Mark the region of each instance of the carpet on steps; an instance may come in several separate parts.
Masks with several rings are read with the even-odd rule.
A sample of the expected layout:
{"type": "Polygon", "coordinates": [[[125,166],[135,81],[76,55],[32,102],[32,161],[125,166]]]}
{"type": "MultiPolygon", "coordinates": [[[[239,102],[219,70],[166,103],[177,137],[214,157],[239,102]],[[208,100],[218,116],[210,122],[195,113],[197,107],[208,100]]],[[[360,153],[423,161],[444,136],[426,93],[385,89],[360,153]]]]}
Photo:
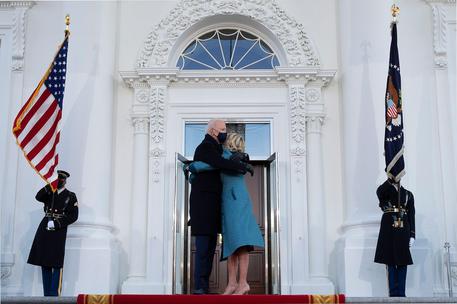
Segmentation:
{"type": "Polygon", "coordinates": [[[339,295],[96,295],[80,294],[77,298],[77,304],[249,304],[306,304],[329,303],[345,303],[345,296],[341,294],[339,295]]]}

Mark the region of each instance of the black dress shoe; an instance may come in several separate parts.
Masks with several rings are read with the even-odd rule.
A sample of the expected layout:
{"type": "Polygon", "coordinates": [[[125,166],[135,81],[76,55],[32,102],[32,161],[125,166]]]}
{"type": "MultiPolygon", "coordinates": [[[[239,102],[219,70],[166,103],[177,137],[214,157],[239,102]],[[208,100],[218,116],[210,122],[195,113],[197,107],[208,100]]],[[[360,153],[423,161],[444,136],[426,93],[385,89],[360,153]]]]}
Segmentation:
{"type": "Polygon", "coordinates": [[[192,294],[196,295],[200,295],[207,294],[208,292],[201,288],[202,289],[194,289],[192,292],[192,294]]]}

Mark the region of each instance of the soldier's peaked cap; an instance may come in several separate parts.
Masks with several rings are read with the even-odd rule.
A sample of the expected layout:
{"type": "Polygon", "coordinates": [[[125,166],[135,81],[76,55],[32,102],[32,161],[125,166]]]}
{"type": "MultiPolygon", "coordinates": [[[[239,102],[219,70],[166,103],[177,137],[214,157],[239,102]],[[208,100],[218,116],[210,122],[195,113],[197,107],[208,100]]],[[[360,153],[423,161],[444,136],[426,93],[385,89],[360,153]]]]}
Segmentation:
{"type": "Polygon", "coordinates": [[[60,178],[65,178],[65,179],[71,176],[70,175],[68,172],[67,172],[63,170],[57,170],[58,176],[60,178]]]}

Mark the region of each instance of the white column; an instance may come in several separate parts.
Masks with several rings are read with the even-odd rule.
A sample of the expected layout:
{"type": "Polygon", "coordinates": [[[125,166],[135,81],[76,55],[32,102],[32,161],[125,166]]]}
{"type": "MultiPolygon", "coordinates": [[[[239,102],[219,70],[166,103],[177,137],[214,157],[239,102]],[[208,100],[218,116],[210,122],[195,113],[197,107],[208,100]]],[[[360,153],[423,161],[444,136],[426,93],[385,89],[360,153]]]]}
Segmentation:
{"type": "Polygon", "coordinates": [[[285,74],[289,89],[290,143],[290,202],[290,235],[291,242],[290,256],[291,260],[290,293],[295,294],[330,294],[334,292],[334,286],[328,276],[328,253],[325,245],[326,231],[325,199],[324,195],[322,147],[321,138],[321,127],[325,113],[324,103],[321,92],[322,88],[330,82],[334,75],[335,71],[309,71],[305,73],[297,68],[295,76],[292,70],[288,70],[285,74]]]}
{"type": "Polygon", "coordinates": [[[10,2],[0,9],[0,31],[1,35],[0,66],[0,98],[1,102],[0,107],[0,151],[4,151],[0,156],[0,191],[1,213],[1,275],[2,295],[14,295],[21,294],[23,290],[11,276],[14,271],[16,255],[14,248],[14,238],[16,198],[19,150],[11,133],[11,128],[13,121],[21,106],[21,101],[25,102],[22,92],[24,75],[23,66],[24,60],[27,13],[33,2],[10,2]]]}
{"type": "Polygon", "coordinates": [[[323,173],[322,160],[321,134],[324,117],[320,116],[306,116],[306,126],[308,154],[307,162],[308,172],[308,201],[308,218],[310,251],[310,277],[326,277],[326,254],[321,254],[326,252],[325,242],[321,241],[326,239],[325,232],[326,219],[325,214],[325,206],[323,180],[322,171],[323,173]]]}
{"type": "Polygon", "coordinates": [[[148,177],[149,118],[149,85],[145,82],[137,80],[126,83],[133,89],[132,115],[133,137],[133,152],[131,196],[130,209],[129,251],[128,253],[129,269],[127,278],[122,284],[121,293],[144,293],[144,289],[147,284],[146,272],[147,256],[147,217],[148,177]]]}
{"type": "Polygon", "coordinates": [[[116,33],[118,4],[114,2],[93,2],[91,3],[63,3],[63,8],[75,20],[84,20],[84,22],[74,22],[71,27],[72,33],[69,44],[67,81],[63,111],[62,140],[60,148],[60,168],[70,171],[71,176],[68,182],[68,188],[76,193],[79,204],[79,220],[69,227],[64,268],[63,295],[71,295],[82,293],[115,293],[118,289],[118,249],[111,222],[112,164],[113,113],[115,101],[114,94],[116,55],[116,33]]]}
{"type": "Polygon", "coordinates": [[[132,192],[131,209],[129,259],[129,271],[127,280],[123,284],[122,289],[122,293],[136,293],[141,292],[146,281],[146,240],[147,214],[148,176],[148,149],[149,127],[149,117],[133,117],[134,136],[132,192]]]}
{"type": "Polygon", "coordinates": [[[309,278],[308,287],[311,293],[326,294],[330,294],[334,293],[335,288],[328,276],[328,252],[326,246],[326,218],[325,206],[323,166],[322,149],[322,127],[325,115],[324,108],[320,86],[308,86],[306,92],[307,109],[306,122],[307,162],[308,213],[309,263],[309,278]]]}
{"type": "Polygon", "coordinates": [[[134,155],[132,195],[132,211],[130,236],[131,242],[129,256],[129,276],[122,286],[122,293],[151,294],[159,294],[170,293],[172,284],[171,262],[172,234],[172,203],[168,204],[166,195],[169,185],[165,183],[168,174],[165,168],[165,138],[166,100],[169,80],[177,73],[175,69],[164,74],[163,68],[157,76],[148,75],[130,79],[133,74],[137,77],[138,70],[132,74],[123,76],[126,83],[134,88],[134,99],[132,110],[135,129],[134,142],[134,155]]]}
{"type": "MultiPolygon", "coordinates": [[[[383,1],[342,0],[339,7],[340,23],[342,94],[342,108],[343,168],[345,221],[342,229],[343,235],[339,245],[338,278],[341,291],[350,296],[386,296],[385,268],[373,262],[379,224],[381,216],[375,191],[382,179],[382,157],[383,147],[377,136],[384,130],[376,130],[376,123],[383,113],[375,111],[374,104],[381,101],[382,96],[373,96],[372,88],[374,80],[370,78],[370,69],[375,68],[370,63],[380,61],[386,74],[382,79],[380,92],[385,90],[385,77],[387,77],[388,51],[390,41],[389,28],[390,19],[388,14],[391,3],[383,1]],[[379,58],[374,57],[374,50],[386,50],[380,53],[379,58]],[[379,172],[369,168],[375,168],[379,163],[379,172]]],[[[382,111],[383,104],[375,109],[382,111]]]]}
{"type": "MultiPolygon", "coordinates": [[[[455,203],[457,199],[457,120],[456,88],[455,84],[456,80],[456,9],[455,4],[447,1],[427,1],[431,7],[433,19],[433,31],[434,69],[436,92],[436,99],[434,103],[432,115],[436,115],[436,120],[440,158],[437,162],[439,170],[440,196],[437,202],[440,206],[436,209],[441,210],[444,221],[444,236],[440,237],[440,248],[444,242],[450,242],[451,264],[452,272],[457,274],[457,226],[455,222],[455,214],[457,214],[457,207],[455,203]]],[[[447,273],[446,257],[445,253],[440,255],[444,261],[437,268],[438,277],[437,281],[445,294],[448,288],[446,272],[447,273]]],[[[454,290],[457,290],[457,282],[454,275],[454,290]]]]}

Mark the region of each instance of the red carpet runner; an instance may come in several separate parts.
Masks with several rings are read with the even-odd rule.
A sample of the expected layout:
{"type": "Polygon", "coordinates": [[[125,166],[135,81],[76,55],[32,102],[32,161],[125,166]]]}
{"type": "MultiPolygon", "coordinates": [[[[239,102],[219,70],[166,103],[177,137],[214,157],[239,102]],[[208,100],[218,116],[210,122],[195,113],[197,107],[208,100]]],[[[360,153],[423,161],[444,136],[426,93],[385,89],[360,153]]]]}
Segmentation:
{"type": "Polygon", "coordinates": [[[345,299],[344,295],[233,295],[229,296],[225,295],[92,295],[80,294],[77,299],[77,304],[214,304],[242,304],[246,303],[253,304],[294,304],[317,303],[345,303],[345,299]]]}

